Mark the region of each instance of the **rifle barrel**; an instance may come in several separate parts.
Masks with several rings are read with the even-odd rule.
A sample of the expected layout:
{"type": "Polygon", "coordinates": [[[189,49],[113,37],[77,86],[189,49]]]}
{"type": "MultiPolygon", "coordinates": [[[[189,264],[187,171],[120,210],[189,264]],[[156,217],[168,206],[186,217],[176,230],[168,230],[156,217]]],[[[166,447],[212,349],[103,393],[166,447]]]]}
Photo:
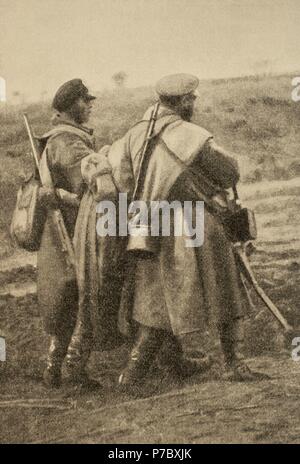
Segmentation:
{"type": "Polygon", "coordinates": [[[132,196],[132,200],[136,200],[137,193],[140,186],[142,171],[144,166],[145,158],[154,128],[155,123],[157,118],[157,115],[159,107],[159,102],[157,102],[152,110],[149,122],[147,129],[146,136],[144,141],[142,150],[141,157],[138,169],[137,178],[135,185],[134,191],[132,196]]]}
{"type": "Polygon", "coordinates": [[[32,152],[38,171],[39,171],[39,157],[37,151],[36,146],[32,132],[28,119],[26,112],[25,114],[24,112],[23,116],[25,123],[31,146],[32,152]]]}

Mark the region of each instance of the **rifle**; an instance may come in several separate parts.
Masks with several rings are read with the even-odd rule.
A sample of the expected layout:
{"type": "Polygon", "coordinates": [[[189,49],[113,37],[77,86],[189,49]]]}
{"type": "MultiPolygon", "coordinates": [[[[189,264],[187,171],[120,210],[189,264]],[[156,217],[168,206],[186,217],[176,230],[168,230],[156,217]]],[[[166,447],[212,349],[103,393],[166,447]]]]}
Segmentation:
{"type": "MultiPolygon", "coordinates": [[[[159,107],[159,101],[153,107],[147,128],[146,135],[141,150],[141,156],[137,172],[137,177],[132,197],[132,203],[138,199],[143,185],[148,164],[152,150],[150,145],[153,139],[153,134],[159,107]]],[[[131,227],[131,231],[127,245],[127,251],[145,257],[149,257],[153,255],[153,253],[157,251],[157,247],[158,241],[147,235],[145,237],[142,232],[149,227],[142,224],[135,226],[130,226],[130,222],[134,216],[129,209],[129,227],[131,227]]]]}
{"type": "Polygon", "coordinates": [[[251,285],[254,289],[257,294],[264,303],[269,310],[273,315],[279,322],[286,332],[291,332],[292,328],[288,323],[277,307],[266,294],[262,288],[259,285],[256,279],[252,270],[243,245],[239,244],[234,247],[235,255],[236,255],[239,267],[243,275],[246,279],[251,285]]]}
{"type": "MultiPolygon", "coordinates": [[[[239,268],[242,274],[268,309],[281,325],[287,333],[292,332],[293,328],[288,323],[277,307],[266,294],[257,281],[251,268],[251,266],[247,256],[246,250],[247,242],[256,238],[256,233],[255,220],[252,211],[242,207],[238,195],[236,187],[233,187],[234,197],[234,203],[235,209],[234,216],[238,220],[233,221],[234,225],[231,229],[233,233],[233,247],[239,268]],[[242,230],[237,231],[236,226],[241,226],[242,230]]],[[[245,288],[248,294],[246,286],[245,288]]]]}
{"type": "Polygon", "coordinates": [[[145,170],[147,162],[147,156],[150,142],[152,138],[155,124],[157,117],[159,106],[159,101],[154,106],[153,110],[152,110],[148,125],[145,139],[142,148],[142,152],[140,161],[138,169],[137,178],[132,198],[132,202],[136,200],[142,183],[143,181],[143,177],[145,170]]]}
{"type": "MultiPolygon", "coordinates": [[[[67,231],[63,217],[60,209],[56,208],[57,209],[50,209],[48,213],[51,219],[57,233],[60,242],[61,248],[66,258],[67,265],[72,268],[76,273],[76,260],[72,242],[67,231]]],[[[23,114],[26,129],[30,141],[32,154],[35,164],[42,186],[46,186],[54,189],[53,183],[49,171],[49,176],[47,178],[40,167],[40,156],[38,147],[36,139],[33,134],[28,118],[26,113],[23,114]]]]}

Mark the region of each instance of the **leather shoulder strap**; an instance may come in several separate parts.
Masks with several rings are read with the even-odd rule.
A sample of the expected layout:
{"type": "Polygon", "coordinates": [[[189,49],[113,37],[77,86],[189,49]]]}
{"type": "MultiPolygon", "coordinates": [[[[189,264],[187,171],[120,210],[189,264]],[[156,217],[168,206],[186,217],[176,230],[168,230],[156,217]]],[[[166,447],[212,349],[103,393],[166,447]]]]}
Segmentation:
{"type": "MultiPolygon", "coordinates": [[[[146,150],[145,157],[141,166],[140,172],[136,181],[135,194],[137,200],[140,193],[145,179],[150,158],[154,149],[160,138],[165,129],[171,124],[178,120],[178,118],[173,118],[167,117],[169,118],[161,118],[160,120],[156,121],[147,151],[146,150]]],[[[143,144],[140,150],[144,149],[143,148],[143,144]]]]}

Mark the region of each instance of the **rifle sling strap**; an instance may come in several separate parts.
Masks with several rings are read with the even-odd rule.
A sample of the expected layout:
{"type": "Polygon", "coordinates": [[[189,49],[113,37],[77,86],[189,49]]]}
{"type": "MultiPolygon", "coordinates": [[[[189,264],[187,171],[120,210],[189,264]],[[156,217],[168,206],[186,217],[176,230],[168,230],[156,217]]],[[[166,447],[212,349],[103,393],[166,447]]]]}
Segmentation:
{"type": "MultiPolygon", "coordinates": [[[[136,181],[135,196],[132,200],[137,200],[142,190],[146,175],[148,166],[150,159],[152,153],[160,137],[165,129],[170,125],[174,123],[173,119],[167,122],[159,128],[159,131],[155,133],[155,128],[153,129],[154,133],[151,137],[149,143],[148,148],[142,161],[141,169],[140,170],[139,175],[136,181]]],[[[140,150],[142,152],[145,142],[144,141],[140,150]]]]}

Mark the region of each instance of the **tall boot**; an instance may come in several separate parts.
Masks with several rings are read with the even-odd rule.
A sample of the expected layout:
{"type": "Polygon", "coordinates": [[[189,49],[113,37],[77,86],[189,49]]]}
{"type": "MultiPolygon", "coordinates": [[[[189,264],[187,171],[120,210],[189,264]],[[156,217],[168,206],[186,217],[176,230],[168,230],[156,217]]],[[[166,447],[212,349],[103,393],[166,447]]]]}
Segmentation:
{"type": "Polygon", "coordinates": [[[101,388],[101,384],[95,380],[90,378],[86,372],[86,368],[91,352],[93,337],[91,326],[87,320],[78,320],[67,351],[66,360],[66,366],[67,382],[76,387],[91,390],[93,390],[101,388]]]}
{"type": "Polygon", "coordinates": [[[132,387],[141,382],[146,375],[161,345],[163,336],[163,331],[149,327],[140,325],[135,344],[131,352],[127,366],[119,377],[119,385],[122,387],[132,387]]]}
{"type": "Polygon", "coordinates": [[[46,367],[43,374],[43,381],[46,387],[55,388],[61,386],[61,370],[62,366],[66,353],[69,339],[66,341],[61,335],[59,336],[55,335],[50,337],[50,344],[46,363],[46,367]]]}
{"type": "Polygon", "coordinates": [[[252,371],[244,361],[239,348],[243,342],[242,321],[237,319],[221,326],[220,333],[220,337],[224,358],[226,371],[223,379],[234,381],[248,381],[268,379],[268,375],[252,371]]]}
{"type": "Polygon", "coordinates": [[[169,371],[174,373],[175,375],[179,374],[180,369],[183,359],[183,352],[181,344],[179,340],[171,333],[165,331],[163,342],[160,350],[157,355],[157,363],[159,368],[165,371],[169,371]]]}
{"type": "Polygon", "coordinates": [[[235,320],[222,324],[220,330],[220,339],[224,357],[225,365],[228,366],[234,365],[238,362],[243,360],[243,356],[241,350],[243,339],[243,334],[241,321],[239,319],[235,319],[235,320]]]}
{"type": "Polygon", "coordinates": [[[75,281],[69,282],[64,290],[64,306],[59,309],[61,309],[57,317],[55,328],[55,335],[51,335],[46,367],[43,375],[44,383],[47,387],[58,387],[61,383],[61,371],[63,362],[67,352],[68,348],[75,326],[78,306],[77,297],[77,287],[75,281]]]}

